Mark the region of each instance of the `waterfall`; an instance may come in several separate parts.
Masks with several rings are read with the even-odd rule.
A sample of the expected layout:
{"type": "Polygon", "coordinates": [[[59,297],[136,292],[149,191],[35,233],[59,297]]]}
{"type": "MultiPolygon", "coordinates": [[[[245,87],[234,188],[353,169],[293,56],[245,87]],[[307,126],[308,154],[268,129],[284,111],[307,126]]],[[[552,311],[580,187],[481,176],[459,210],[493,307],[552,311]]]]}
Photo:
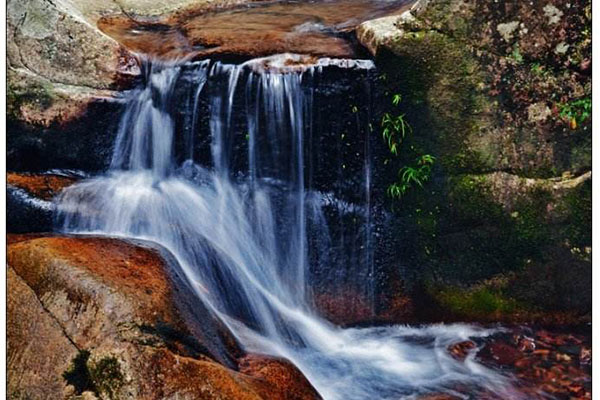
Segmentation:
{"type": "MultiPolygon", "coordinates": [[[[500,398],[519,398],[510,390],[509,379],[477,363],[471,356],[463,363],[452,358],[445,349],[450,343],[488,335],[493,331],[464,325],[413,327],[402,326],[342,329],[327,321],[315,308],[313,292],[315,262],[337,274],[348,260],[345,254],[332,255],[334,239],[327,209],[344,201],[311,186],[307,173],[307,134],[315,138],[313,90],[325,68],[372,69],[371,61],[319,59],[306,66],[298,56],[287,55],[252,61],[237,65],[206,61],[185,65],[146,63],[143,84],[128,94],[127,106],[120,124],[110,171],[66,189],[57,201],[59,230],[71,233],[90,233],[151,240],[167,248],[175,257],[179,268],[200,300],[223,321],[247,350],[288,358],[300,369],[325,399],[394,399],[405,396],[441,391],[462,396],[455,388],[466,383],[472,392],[494,393],[500,398]],[[202,165],[195,150],[203,100],[208,106],[210,164],[202,165]],[[187,114],[183,156],[176,155],[178,104],[191,104],[187,114]],[[183,98],[175,89],[185,74],[193,76],[183,98]],[[237,150],[243,147],[247,153],[243,158],[237,150]],[[240,169],[240,159],[247,165],[240,169]]],[[[337,207],[361,215],[367,227],[360,231],[360,245],[353,260],[364,274],[349,278],[373,297],[373,240],[371,236],[371,167],[367,140],[361,174],[365,188],[356,188],[364,203],[337,207]]]]}

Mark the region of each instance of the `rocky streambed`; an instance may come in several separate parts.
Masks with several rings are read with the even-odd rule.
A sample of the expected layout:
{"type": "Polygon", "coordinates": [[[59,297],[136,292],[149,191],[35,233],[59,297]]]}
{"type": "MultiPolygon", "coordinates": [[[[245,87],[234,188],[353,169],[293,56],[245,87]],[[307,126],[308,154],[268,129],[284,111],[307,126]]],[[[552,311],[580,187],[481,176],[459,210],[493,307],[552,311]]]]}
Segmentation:
{"type": "MultiPolygon", "coordinates": [[[[197,399],[315,399],[320,397],[297,369],[285,360],[244,352],[227,330],[210,312],[190,303],[185,287],[163,259],[170,256],[154,244],[102,237],[41,235],[30,234],[8,236],[8,388],[11,398],[136,398],[159,399],[181,397],[197,399]]],[[[504,327],[489,337],[457,341],[446,348],[447,354],[465,364],[475,357],[486,365],[512,374],[519,379],[518,385],[528,398],[591,398],[591,337],[589,332],[555,331],[536,327],[504,327]]],[[[422,396],[418,399],[449,399],[462,398],[440,393],[422,396]]],[[[453,390],[467,394],[472,389],[458,385],[453,390]]],[[[481,393],[482,398],[497,398],[492,394],[481,393]]]]}

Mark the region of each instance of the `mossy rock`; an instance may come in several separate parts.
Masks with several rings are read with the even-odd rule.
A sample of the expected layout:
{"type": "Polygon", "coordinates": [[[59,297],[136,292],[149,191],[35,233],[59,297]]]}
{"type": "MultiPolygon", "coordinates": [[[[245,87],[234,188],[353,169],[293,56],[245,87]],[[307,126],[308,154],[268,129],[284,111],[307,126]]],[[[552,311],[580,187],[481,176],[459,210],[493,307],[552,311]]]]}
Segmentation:
{"type": "Polygon", "coordinates": [[[470,287],[450,286],[432,286],[428,288],[428,293],[439,308],[453,317],[458,319],[491,321],[496,320],[509,319],[517,314],[531,311],[526,304],[522,303],[510,297],[504,292],[507,279],[502,280],[490,281],[470,287]]]}

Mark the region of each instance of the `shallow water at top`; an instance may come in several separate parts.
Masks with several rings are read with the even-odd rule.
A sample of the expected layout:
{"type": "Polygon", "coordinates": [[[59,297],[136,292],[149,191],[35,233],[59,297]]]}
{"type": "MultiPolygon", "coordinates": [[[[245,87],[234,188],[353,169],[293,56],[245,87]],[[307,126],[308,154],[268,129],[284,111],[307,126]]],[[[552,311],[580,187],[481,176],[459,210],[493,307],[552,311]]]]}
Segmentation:
{"type": "Polygon", "coordinates": [[[255,57],[287,52],[333,57],[354,58],[363,50],[356,46],[350,32],[363,22],[367,20],[398,13],[408,8],[412,1],[408,0],[327,0],[315,1],[254,2],[242,7],[201,13],[188,12],[175,15],[159,23],[111,17],[104,18],[99,21],[99,28],[134,51],[162,58],[205,57],[209,55],[255,57]]]}

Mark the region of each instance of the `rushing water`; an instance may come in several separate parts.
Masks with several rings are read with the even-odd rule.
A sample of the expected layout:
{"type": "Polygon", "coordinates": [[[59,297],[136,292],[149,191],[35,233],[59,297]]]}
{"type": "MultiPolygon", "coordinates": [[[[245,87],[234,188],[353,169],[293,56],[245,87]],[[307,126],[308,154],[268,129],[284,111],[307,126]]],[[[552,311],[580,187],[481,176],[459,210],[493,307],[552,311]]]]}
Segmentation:
{"type": "MultiPolygon", "coordinates": [[[[335,200],[306,186],[305,135],[313,134],[313,102],[310,87],[324,68],[371,69],[371,62],[321,59],[313,66],[301,66],[280,57],[234,65],[205,61],[192,64],[193,82],[187,102],[192,110],[184,136],[184,159],[175,154],[175,104],[182,104],[174,88],[183,71],[182,65],[146,65],[145,82],[129,94],[127,107],[121,121],[109,172],[66,189],[58,200],[59,229],[74,233],[95,233],[153,240],[171,251],[198,298],[226,324],[247,350],[290,358],[325,399],[396,399],[434,391],[458,394],[458,387],[468,387],[471,395],[483,390],[500,398],[517,398],[508,378],[477,363],[471,355],[463,362],[453,359],[446,350],[449,343],[489,335],[492,331],[464,325],[414,327],[339,328],[317,314],[312,293],[312,264],[319,262],[333,270],[345,268],[331,257],[332,237],[325,210],[335,200]],[[208,98],[210,117],[210,165],[201,165],[195,158],[194,143],[201,115],[200,96],[208,98]],[[235,126],[234,103],[243,97],[247,147],[246,167],[242,174],[233,167],[235,126]]],[[[373,257],[370,212],[370,163],[366,144],[362,204],[353,205],[367,226],[360,234],[360,251],[350,261],[359,265],[362,275],[352,276],[364,290],[365,297],[373,296],[373,257]]]]}

